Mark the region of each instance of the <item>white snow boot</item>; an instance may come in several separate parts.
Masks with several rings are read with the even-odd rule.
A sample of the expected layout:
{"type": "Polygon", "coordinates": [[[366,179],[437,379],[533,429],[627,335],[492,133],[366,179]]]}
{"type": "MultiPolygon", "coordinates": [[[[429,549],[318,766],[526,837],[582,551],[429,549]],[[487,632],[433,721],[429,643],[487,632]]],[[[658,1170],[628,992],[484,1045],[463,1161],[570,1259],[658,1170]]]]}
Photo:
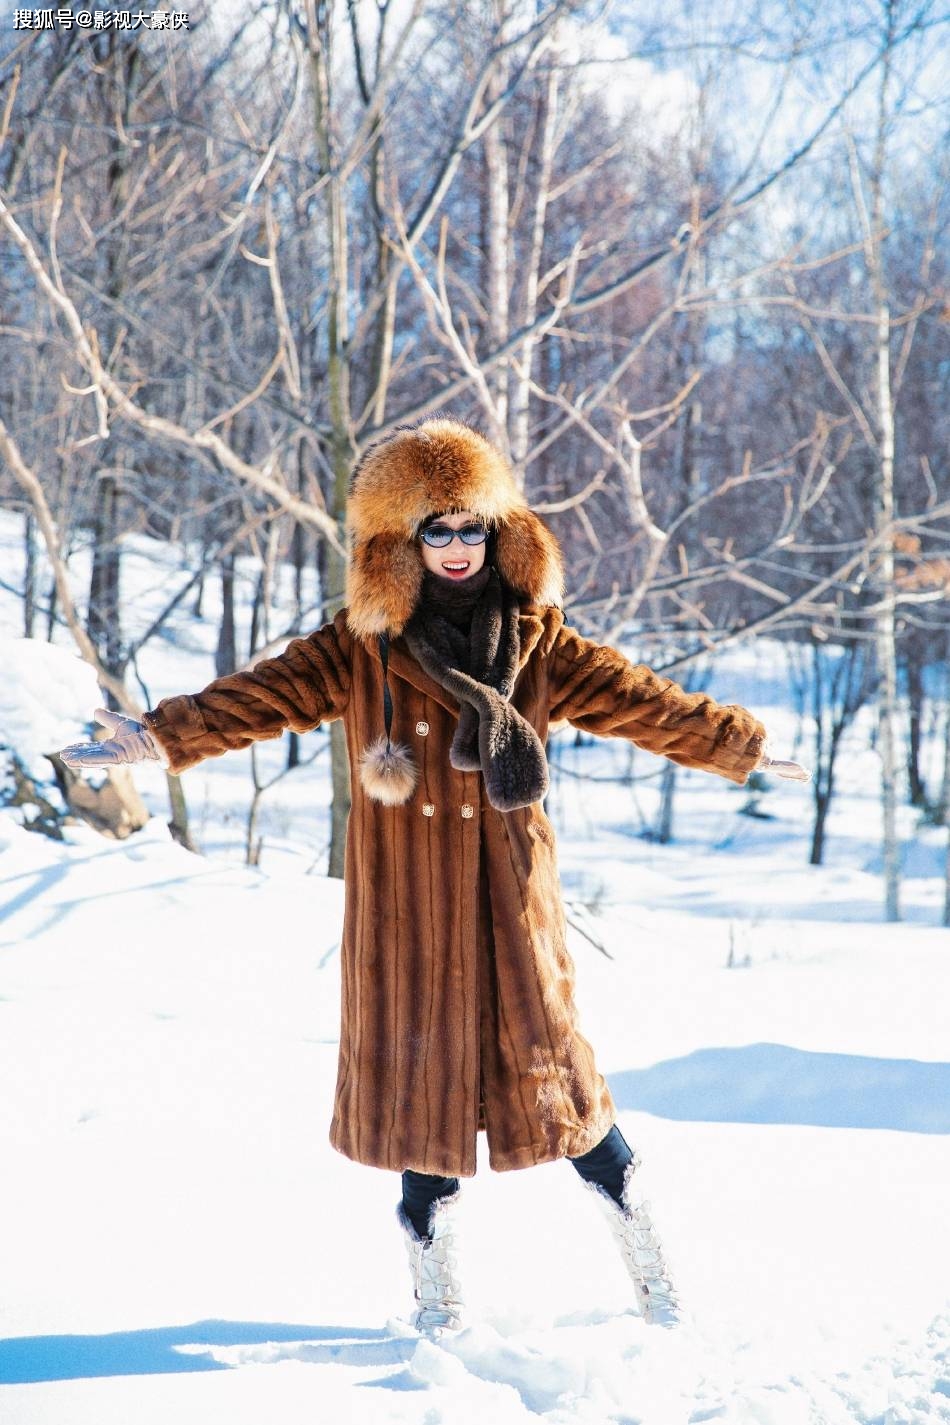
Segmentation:
{"type": "Polygon", "coordinates": [[[625,1265],[636,1289],[638,1309],[647,1323],[669,1328],[679,1325],[682,1319],[680,1307],[663,1251],[651,1218],[649,1202],[643,1200],[633,1185],[634,1176],[641,1163],[640,1153],[636,1152],[625,1173],[622,1194],[624,1205],[621,1209],[613,1197],[597,1184],[588,1182],[586,1186],[597,1195],[619,1247],[625,1265]]]}
{"type": "Polygon", "coordinates": [[[413,1326],[432,1339],[437,1339],[444,1334],[461,1328],[464,1305],[457,1277],[456,1241],[457,1237],[456,1209],[460,1194],[458,1190],[454,1194],[436,1199],[431,1210],[429,1238],[419,1238],[400,1201],[397,1210],[397,1219],[405,1237],[417,1307],[412,1319],[413,1326]]]}

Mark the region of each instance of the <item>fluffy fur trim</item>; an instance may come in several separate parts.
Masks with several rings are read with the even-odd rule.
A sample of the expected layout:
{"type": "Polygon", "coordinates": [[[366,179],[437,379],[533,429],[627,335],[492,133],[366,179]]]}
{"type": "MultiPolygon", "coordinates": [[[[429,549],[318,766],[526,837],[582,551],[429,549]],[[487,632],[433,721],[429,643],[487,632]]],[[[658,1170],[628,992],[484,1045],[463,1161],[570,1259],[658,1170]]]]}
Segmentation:
{"type": "Polygon", "coordinates": [[[498,527],[495,565],[506,583],[518,593],[526,595],[532,602],[544,605],[560,605],[563,599],[563,568],[560,548],[553,535],[533,512],[526,508],[511,512],[505,522],[498,527]]]}
{"type": "Polygon", "coordinates": [[[367,540],[353,542],[346,580],[347,621],[351,631],[367,644],[385,631],[396,637],[403,629],[418,601],[424,570],[419,554],[413,543],[403,535],[390,533],[371,536],[367,540]]]}
{"type": "Polygon", "coordinates": [[[508,812],[543,799],[549,785],[547,757],[536,730],[509,702],[519,667],[519,613],[517,597],[503,585],[496,571],[492,571],[473,612],[467,651],[458,648],[458,635],[437,607],[421,606],[407,625],[405,636],[410,652],[427,674],[457,699],[461,710],[448,757],[456,771],[482,771],[489,800],[499,811],[508,812]]]}
{"type": "Polygon", "coordinates": [[[399,636],[419,599],[423,567],[415,540],[422,523],[432,515],[455,509],[468,509],[497,533],[495,562],[502,577],[521,596],[535,603],[560,604],[563,596],[563,570],[560,549],[554,537],[528,507],[506,460],[480,433],[456,420],[436,419],[397,432],[368,450],[352,476],[348,505],[350,548],[346,595],[348,625],[355,636],[367,643],[381,632],[399,636]]]}
{"type": "Polygon", "coordinates": [[[407,747],[400,743],[387,743],[386,735],[382,735],[363,750],[359,762],[359,771],[361,783],[368,796],[372,799],[391,806],[403,805],[412,795],[418,776],[418,770],[407,747]]]}

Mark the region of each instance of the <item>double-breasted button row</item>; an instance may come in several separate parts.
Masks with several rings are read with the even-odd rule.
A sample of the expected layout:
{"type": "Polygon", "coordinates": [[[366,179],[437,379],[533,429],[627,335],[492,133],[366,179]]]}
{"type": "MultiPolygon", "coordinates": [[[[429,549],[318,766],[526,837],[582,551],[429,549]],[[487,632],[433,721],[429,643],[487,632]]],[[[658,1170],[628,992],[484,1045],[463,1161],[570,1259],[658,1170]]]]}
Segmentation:
{"type": "MultiPolygon", "coordinates": [[[[461,805],[460,809],[460,813],[463,819],[469,819],[473,817],[475,808],[470,804],[466,803],[461,805]]],[[[435,805],[429,801],[422,804],[422,815],[429,817],[435,815],[435,805]]]]}

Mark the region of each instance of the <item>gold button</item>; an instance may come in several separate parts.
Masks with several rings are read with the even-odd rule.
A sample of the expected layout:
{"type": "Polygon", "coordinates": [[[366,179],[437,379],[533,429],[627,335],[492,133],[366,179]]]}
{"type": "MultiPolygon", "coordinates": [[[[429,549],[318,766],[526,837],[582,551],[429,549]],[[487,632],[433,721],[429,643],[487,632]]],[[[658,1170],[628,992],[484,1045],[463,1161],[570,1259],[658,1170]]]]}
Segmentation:
{"type": "Polygon", "coordinates": [[[460,807],[462,818],[469,819],[474,815],[474,807],[470,804],[465,803],[460,807]]]}
{"type": "Polygon", "coordinates": [[[434,815],[435,807],[433,803],[425,802],[422,807],[423,815],[430,817],[434,815]]]}
{"type": "Polygon", "coordinates": [[[416,733],[421,736],[427,735],[430,729],[428,721],[421,720],[416,723],[416,733]]]}

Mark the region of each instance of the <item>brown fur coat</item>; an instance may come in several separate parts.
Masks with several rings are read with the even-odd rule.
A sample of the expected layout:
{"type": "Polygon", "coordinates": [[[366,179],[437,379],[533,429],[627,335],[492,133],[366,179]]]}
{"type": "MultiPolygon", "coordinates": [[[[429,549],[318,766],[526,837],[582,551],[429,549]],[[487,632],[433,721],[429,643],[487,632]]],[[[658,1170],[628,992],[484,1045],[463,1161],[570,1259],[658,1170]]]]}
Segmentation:
{"type": "MultiPolygon", "coordinates": [[[[364,1164],[455,1176],[475,1173],[477,1130],[486,1129],[492,1168],[513,1169],[588,1151],[607,1133],[615,1115],[610,1093],[578,1028],[552,828],[539,803],[501,813],[488,802],[481,773],[453,769],[448,754],[458,722],[459,704],[415,662],[402,638],[393,634],[389,658],[394,737],[410,750],[418,773],[408,800],[393,806],[375,799],[355,776],[346,848],[346,902],[342,947],[342,1015],[338,1077],[330,1140],[341,1152],[364,1164]]],[[[742,784],[763,753],[764,728],[749,712],[691,693],[571,629],[549,597],[558,590],[559,562],[553,539],[515,496],[500,526],[508,538],[508,563],[500,542],[495,566],[521,591],[519,669],[511,702],[545,741],[550,723],[566,721],[591,733],[623,737],[688,767],[703,768],[742,784]],[[549,592],[536,602],[524,586],[549,592]]],[[[371,568],[368,582],[354,581],[358,599],[330,623],[249,671],[218,679],[200,694],[166,699],[145,718],[177,772],[228,750],[342,717],[352,767],[381,728],[382,668],[375,632],[402,627],[412,610],[411,586],[391,578],[375,602],[371,590],[378,568],[371,532],[354,562],[371,568]]],[[[479,511],[471,484],[452,494],[441,489],[410,512],[413,521],[451,506],[479,511]]],[[[390,572],[418,554],[390,531],[390,572]]]]}

